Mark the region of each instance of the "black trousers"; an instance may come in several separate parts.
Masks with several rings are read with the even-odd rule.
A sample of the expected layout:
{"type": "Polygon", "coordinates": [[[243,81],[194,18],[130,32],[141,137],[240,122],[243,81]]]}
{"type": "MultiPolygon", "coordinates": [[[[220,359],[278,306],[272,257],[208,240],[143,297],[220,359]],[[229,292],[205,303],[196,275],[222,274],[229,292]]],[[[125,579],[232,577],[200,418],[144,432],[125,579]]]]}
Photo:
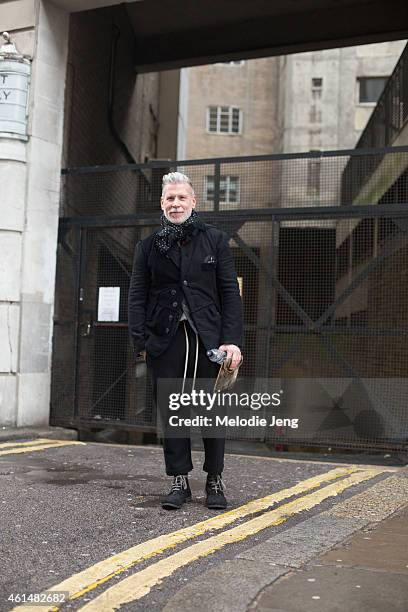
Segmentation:
{"type": "MultiPolygon", "coordinates": [[[[147,366],[152,384],[154,401],[157,407],[157,379],[162,378],[183,379],[185,367],[186,347],[186,331],[187,333],[189,346],[186,378],[193,379],[196,354],[196,341],[198,337],[185,319],[179,323],[178,329],[170,346],[158,357],[147,356],[147,366]]],[[[175,438],[164,435],[163,446],[166,470],[166,475],[186,474],[193,469],[191,453],[191,437],[175,438]]],[[[208,473],[222,473],[224,465],[225,436],[221,437],[203,437],[205,456],[203,470],[208,473]]],[[[198,338],[199,349],[196,374],[197,388],[200,378],[211,379],[215,380],[220,366],[212,362],[208,359],[205,348],[198,338]]],[[[186,394],[191,392],[191,388],[187,383],[185,389],[186,394]]]]}

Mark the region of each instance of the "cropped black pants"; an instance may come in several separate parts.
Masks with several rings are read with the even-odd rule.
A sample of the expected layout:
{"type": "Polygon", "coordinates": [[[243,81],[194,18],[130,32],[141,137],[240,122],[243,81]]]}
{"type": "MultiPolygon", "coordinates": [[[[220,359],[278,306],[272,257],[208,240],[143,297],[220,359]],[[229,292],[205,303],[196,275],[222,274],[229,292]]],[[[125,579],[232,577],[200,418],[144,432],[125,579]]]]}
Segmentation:
{"type": "MultiPolygon", "coordinates": [[[[191,381],[196,373],[196,384],[194,388],[199,389],[199,378],[211,379],[215,380],[220,366],[212,362],[208,359],[205,348],[194,331],[186,320],[179,322],[178,329],[170,346],[158,357],[147,356],[147,366],[153,389],[153,397],[156,407],[158,402],[157,387],[157,382],[159,378],[183,379],[185,371],[187,346],[186,333],[188,340],[188,348],[185,393],[191,393],[191,381]],[[196,364],[196,350],[198,340],[198,355],[196,364]]],[[[164,433],[163,445],[166,473],[170,476],[189,473],[193,468],[191,453],[191,437],[167,437],[164,433]]],[[[203,437],[205,457],[203,470],[208,473],[222,473],[224,466],[225,436],[219,437],[203,437]]]]}

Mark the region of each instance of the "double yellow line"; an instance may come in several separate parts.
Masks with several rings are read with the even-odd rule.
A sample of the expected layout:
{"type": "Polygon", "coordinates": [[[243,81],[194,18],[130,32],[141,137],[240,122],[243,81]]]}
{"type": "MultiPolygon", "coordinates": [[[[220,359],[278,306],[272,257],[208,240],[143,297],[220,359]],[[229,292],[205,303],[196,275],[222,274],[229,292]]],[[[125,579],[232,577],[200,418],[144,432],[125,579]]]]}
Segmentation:
{"type": "Polygon", "coordinates": [[[72,440],[57,440],[42,438],[37,439],[24,442],[12,442],[0,443],[0,456],[6,455],[26,453],[36,451],[76,444],[77,445],[86,445],[86,443],[72,440]]]}
{"type": "MultiPolygon", "coordinates": [[[[154,538],[108,558],[72,576],[47,590],[47,593],[55,591],[69,591],[69,600],[76,600],[139,563],[198,536],[220,530],[239,519],[261,512],[263,513],[239,525],[191,545],[167,557],[162,559],[116,583],[90,602],[81,607],[80,610],[102,612],[113,611],[123,604],[143,598],[156,585],[179,569],[228,545],[245,539],[263,530],[283,523],[296,514],[309,510],[328,498],[336,496],[343,491],[357,484],[373,478],[385,470],[377,468],[362,468],[355,466],[335,468],[324,474],[307,479],[291,487],[252,501],[230,511],[182,529],[154,538]],[[307,494],[274,509],[268,510],[277,503],[303,493],[307,494]],[[332,483],[319,489],[323,483],[332,483]]],[[[17,606],[13,611],[38,612],[37,607],[17,606]]],[[[59,609],[59,605],[43,609],[53,612],[59,609]]]]}

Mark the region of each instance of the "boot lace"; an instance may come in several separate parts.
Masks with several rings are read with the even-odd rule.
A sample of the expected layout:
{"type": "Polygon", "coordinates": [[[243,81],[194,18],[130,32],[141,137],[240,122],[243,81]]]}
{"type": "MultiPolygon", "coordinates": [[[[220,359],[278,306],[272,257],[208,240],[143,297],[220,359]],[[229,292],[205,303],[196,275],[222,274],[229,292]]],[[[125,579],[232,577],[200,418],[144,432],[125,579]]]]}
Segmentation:
{"type": "Polygon", "coordinates": [[[186,476],[182,475],[178,475],[174,477],[172,485],[171,490],[172,493],[182,491],[183,489],[187,489],[187,483],[186,476]]]}
{"type": "Polygon", "coordinates": [[[208,478],[208,485],[214,493],[220,493],[226,490],[225,484],[224,483],[221,477],[221,475],[217,474],[219,475],[210,475],[208,478]]]}

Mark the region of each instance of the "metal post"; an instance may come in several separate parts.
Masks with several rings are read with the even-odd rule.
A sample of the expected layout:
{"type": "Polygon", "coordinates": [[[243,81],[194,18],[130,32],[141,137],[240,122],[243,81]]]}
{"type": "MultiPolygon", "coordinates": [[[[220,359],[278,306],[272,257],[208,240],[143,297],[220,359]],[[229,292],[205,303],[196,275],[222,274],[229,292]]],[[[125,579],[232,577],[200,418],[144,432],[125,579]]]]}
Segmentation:
{"type": "Polygon", "coordinates": [[[215,162],[214,167],[214,211],[217,212],[219,211],[220,193],[220,164],[219,162],[215,162]]]}

